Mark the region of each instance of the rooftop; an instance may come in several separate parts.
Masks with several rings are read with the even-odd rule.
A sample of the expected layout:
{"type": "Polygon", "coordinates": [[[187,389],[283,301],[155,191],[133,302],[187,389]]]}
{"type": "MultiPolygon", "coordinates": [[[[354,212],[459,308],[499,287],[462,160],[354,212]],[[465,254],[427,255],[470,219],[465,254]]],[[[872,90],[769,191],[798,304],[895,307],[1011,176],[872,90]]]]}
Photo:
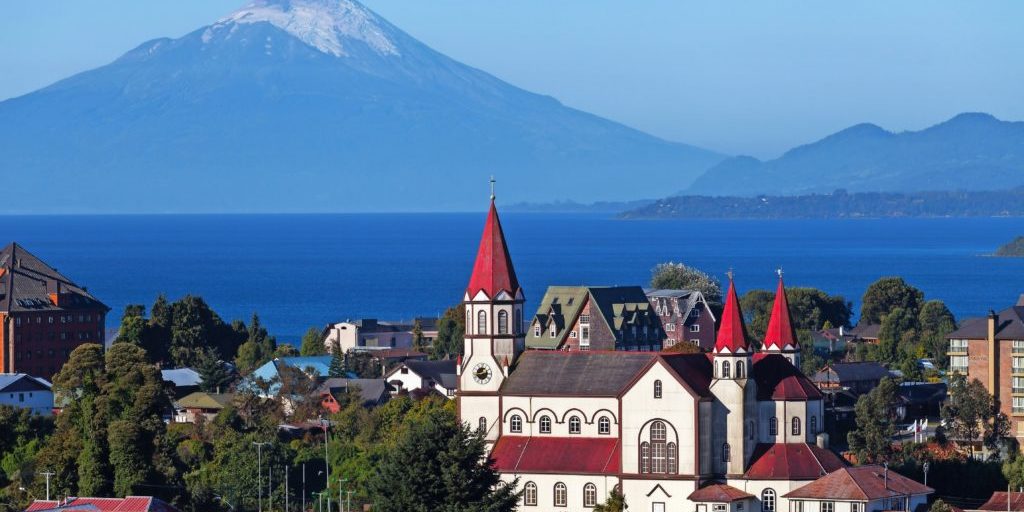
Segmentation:
{"type": "Polygon", "coordinates": [[[854,467],[842,467],[816,480],[783,496],[789,498],[845,500],[854,501],[866,501],[898,496],[931,494],[934,490],[891,470],[887,471],[880,465],[869,465],[854,467]]]}
{"type": "Polygon", "coordinates": [[[816,479],[828,473],[844,467],[845,464],[835,453],[812,444],[802,443],[779,443],[771,444],[763,443],[756,446],[749,466],[745,474],[745,478],[768,480],[809,480],[816,479]]]}
{"type": "Polygon", "coordinates": [[[741,490],[723,483],[710,483],[690,494],[687,499],[694,502],[730,503],[730,502],[753,498],[754,496],[741,490]]]}
{"type": "Polygon", "coordinates": [[[108,312],[109,308],[84,289],[16,243],[12,243],[0,250],[0,312],[55,311],[70,309],[92,310],[101,309],[108,312]],[[60,307],[55,303],[53,297],[59,297],[60,307]]]}
{"type": "Polygon", "coordinates": [[[558,473],[614,475],[618,473],[621,447],[617,438],[550,437],[502,436],[496,443],[490,455],[494,462],[495,469],[507,473],[558,473]]]}

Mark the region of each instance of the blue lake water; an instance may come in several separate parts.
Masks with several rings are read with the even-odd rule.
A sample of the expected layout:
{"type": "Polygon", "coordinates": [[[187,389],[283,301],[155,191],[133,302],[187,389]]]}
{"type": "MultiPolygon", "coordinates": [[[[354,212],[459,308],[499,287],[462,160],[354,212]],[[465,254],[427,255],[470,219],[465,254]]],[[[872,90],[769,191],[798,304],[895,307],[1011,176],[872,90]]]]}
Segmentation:
{"type": "MultiPolygon", "coordinates": [[[[349,318],[407,319],[419,315],[435,315],[462,298],[485,217],[484,204],[478,213],[430,214],[61,216],[0,216],[0,243],[15,240],[92,292],[114,309],[108,323],[115,326],[126,303],[150,304],[161,291],[173,299],[187,293],[200,294],[226,319],[247,318],[255,310],[278,339],[295,340],[309,327],[349,318]]],[[[646,284],[652,266],[664,260],[683,261],[721,277],[732,266],[740,290],[775,287],[775,267],[784,266],[788,285],[817,287],[857,303],[867,284],[884,275],[901,275],[932,298],[944,299],[959,318],[1011,305],[1024,290],[1024,259],[993,258],[986,255],[1024,230],[1024,219],[730,220],[681,220],[620,221],[603,214],[507,214],[501,216],[517,273],[528,297],[528,310],[537,304],[547,285],[605,285],[646,284]]]]}

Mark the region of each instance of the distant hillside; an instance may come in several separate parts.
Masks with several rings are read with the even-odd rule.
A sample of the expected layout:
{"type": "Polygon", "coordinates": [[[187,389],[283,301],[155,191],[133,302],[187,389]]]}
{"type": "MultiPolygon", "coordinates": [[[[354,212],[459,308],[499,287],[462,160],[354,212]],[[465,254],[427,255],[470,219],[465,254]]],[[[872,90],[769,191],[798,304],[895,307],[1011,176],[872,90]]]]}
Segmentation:
{"type": "Polygon", "coordinates": [[[1005,257],[1024,257],[1024,236],[1018,236],[1018,237],[997,249],[994,256],[1005,257]]]}
{"type": "Polygon", "coordinates": [[[502,201],[631,200],[654,196],[662,186],[679,191],[724,156],[700,148],[660,139],[610,120],[564,106],[554,98],[526,91],[435,51],[354,0],[256,0],[221,19],[176,39],[162,38],[143,43],[110,64],[71,77],[24,96],[0,102],[0,166],[6,194],[0,213],[128,212],[296,212],[478,210],[487,197],[487,176],[497,175],[502,201]]]}
{"type": "Polygon", "coordinates": [[[814,194],[799,196],[722,197],[696,196],[680,196],[663,199],[647,206],[623,212],[619,218],[632,219],[659,218],[869,218],[892,217],[939,217],[1024,216],[1024,186],[1010,190],[995,191],[920,192],[910,193],[849,193],[840,190],[830,194],[814,194]]]}
{"type": "Polygon", "coordinates": [[[792,149],[777,159],[765,162],[749,157],[735,157],[723,161],[700,176],[684,193],[691,195],[730,196],[777,195],[794,195],[830,192],[837,189],[845,189],[851,192],[913,192],[927,190],[999,190],[1024,185],[1024,122],[1005,122],[987,114],[965,113],[939,124],[917,132],[891,133],[873,124],[859,124],[813,143],[792,149]]]}
{"type": "Polygon", "coordinates": [[[540,203],[524,202],[507,205],[503,207],[503,211],[508,212],[531,213],[617,213],[640,208],[654,203],[653,198],[633,201],[614,201],[587,203],[581,203],[573,201],[558,201],[547,203],[540,203]]]}

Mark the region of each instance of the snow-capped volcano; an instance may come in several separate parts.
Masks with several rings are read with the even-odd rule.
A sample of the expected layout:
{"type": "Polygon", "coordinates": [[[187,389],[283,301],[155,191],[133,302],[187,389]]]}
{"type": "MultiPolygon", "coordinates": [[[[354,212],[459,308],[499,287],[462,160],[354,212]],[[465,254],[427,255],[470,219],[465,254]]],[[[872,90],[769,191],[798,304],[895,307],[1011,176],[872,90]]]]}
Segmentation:
{"type": "Polygon", "coordinates": [[[346,45],[352,42],[360,42],[382,55],[400,55],[398,48],[388,35],[390,24],[357,2],[346,0],[257,0],[221,19],[206,29],[203,35],[204,42],[210,41],[219,31],[230,30],[234,24],[242,24],[266,22],[281,29],[320,51],[336,56],[347,56],[346,45]]]}
{"type": "Polygon", "coordinates": [[[502,201],[625,200],[652,197],[687,186],[701,171],[722,159],[717,153],[663,140],[599,117],[566,107],[553,98],[528,92],[437,52],[353,0],[260,0],[179,38],[147,41],[108,65],[66,79],[22,97],[0,102],[0,173],[9,172],[2,212],[189,212],[477,210],[486,193],[487,176],[498,175],[502,201]]]}

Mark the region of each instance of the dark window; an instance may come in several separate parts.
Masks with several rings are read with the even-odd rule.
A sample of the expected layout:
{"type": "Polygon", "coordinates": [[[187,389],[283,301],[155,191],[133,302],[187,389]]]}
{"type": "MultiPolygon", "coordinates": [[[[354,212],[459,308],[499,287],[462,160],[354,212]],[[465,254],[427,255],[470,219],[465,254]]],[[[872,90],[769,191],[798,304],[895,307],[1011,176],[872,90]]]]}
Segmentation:
{"type": "Polygon", "coordinates": [[[793,417],[791,422],[792,424],[792,435],[797,436],[795,435],[800,435],[801,431],[801,423],[799,417],[793,417]]]}
{"type": "Polygon", "coordinates": [[[560,482],[555,484],[554,489],[554,505],[559,507],[563,507],[567,506],[567,486],[563,483],[560,482]]]}
{"type": "Polygon", "coordinates": [[[500,310],[498,314],[498,334],[508,334],[508,313],[504,310],[500,310]]]}
{"type": "Polygon", "coordinates": [[[478,311],[478,319],[477,334],[487,334],[487,320],[485,311],[478,311]]]}
{"type": "Polygon", "coordinates": [[[730,363],[727,361],[723,361],[721,364],[721,368],[722,378],[728,379],[731,375],[730,363]]]}
{"type": "Polygon", "coordinates": [[[524,487],[524,505],[529,506],[537,506],[537,485],[533,482],[527,482],[524,487]]]}
{"type": "Polygon", "coordinates": [[[545,434],[551,434],[551,420],[549,416],[544,415],[540,419],[540,433],[545,434]]]}
{"type": "Polygon", "coordinates": [[[598,428],[599,434],[604,435],[610,434],[610,420],[606,416],[602,416],[598,422],[598,428]]]}
{"type": "Polygon", "coordinates": [[[522,418],[518,415],[512,415],[510,422],[510,429],[512,433],[522,433],[522,418]]]}
{"type": "Polygon", "coordinates": [[[597,503],[597,490],[595,485],[591,483],[587,483],[584,487],[583,492],[583,503],[584,507],[595,507],[597,503]]]}
{"type": "Polygon", "coordinates": [[[729,462],[731,459],[731,449],[729,443],[724,443],[722,446],[722,462],[729,462]]]}
{"type": "Polygon", "coordinates": [[[580,418],[576,416],[572,416],[569,421],[569,434],[581,434],[581,422],[580,418]]]}
{"type": "Polygon", "coordinates": [[[654,387],[654,398],[658,399],[662,398],[662,381],[660,380],[655,380],[653,385],[654,387]]]}

